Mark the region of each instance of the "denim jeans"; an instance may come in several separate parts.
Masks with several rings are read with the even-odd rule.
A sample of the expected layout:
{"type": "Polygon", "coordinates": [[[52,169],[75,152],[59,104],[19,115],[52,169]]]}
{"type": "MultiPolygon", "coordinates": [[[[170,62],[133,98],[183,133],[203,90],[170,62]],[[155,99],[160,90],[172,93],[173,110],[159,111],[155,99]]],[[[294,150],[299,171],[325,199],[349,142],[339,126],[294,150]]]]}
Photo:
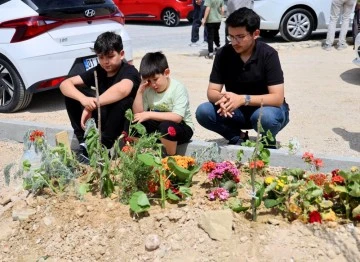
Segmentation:
{"type": "Polygon", "coordinates": [[[333,45],[334,39],[335,37],[336,25],[341,12],[341,26],[338,45],[346,44],[346,35],[348,31],[349,27],[349,23],[350,17],[352,13],[354,10],[356,0],[334,0],[332,1],[330,18],[328,29],[326,41],[326,44],[331,45],[333,45]]]}
{"type": "MultiPolygon", "coordinates": [[[[199,41],[199,30],[201,26],[201,21],[203,17],[205,9],[204,4],[204,0],[201,5],[197,5],[194,0],[193,2],[194,8],[193,14],[193,18],[191,36],[191,42],[194,43],[195,43],[199,41]]],[[[205,27],[204,30],[204,41],[207,41],[207,31],[205,27]]]]}
{"type": "MultiPolygon", "coordinates": [[[[257,123],[261,109],[257,107],[247,107],[243,106],[235,110],[232,118],[228,117],[222,117],[217,113],[218,107],[210,102],[206,102],[199,105],[196,111],[196,118],[199,124],[205,128],[219,134],[229,141],[229,144],[235,144],[240,138],[240,129],[253,129],[257,132],[257,123]]],[[[264,135],[269,129],[274,137],[275,137],[281,129],[282,129],[289,123],[289,106],[285,101],[280,107],[264,106],[262,109],[261,125],[264,130],[264,135]]]]}

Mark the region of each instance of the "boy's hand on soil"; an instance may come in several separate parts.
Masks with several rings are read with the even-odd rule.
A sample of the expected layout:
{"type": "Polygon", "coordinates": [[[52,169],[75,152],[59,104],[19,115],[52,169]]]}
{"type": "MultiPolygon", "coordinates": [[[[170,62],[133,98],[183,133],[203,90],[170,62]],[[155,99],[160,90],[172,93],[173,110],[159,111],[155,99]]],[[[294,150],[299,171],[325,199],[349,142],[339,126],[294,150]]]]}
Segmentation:
{"type": "Polygon", "coordinates": [[[85,125],[86,121],[92,117],[92,111],[90,111],[86,109],[84,109],[82,113],[81,120],[81,126],[84,131],[85,129],[85,125]]]}

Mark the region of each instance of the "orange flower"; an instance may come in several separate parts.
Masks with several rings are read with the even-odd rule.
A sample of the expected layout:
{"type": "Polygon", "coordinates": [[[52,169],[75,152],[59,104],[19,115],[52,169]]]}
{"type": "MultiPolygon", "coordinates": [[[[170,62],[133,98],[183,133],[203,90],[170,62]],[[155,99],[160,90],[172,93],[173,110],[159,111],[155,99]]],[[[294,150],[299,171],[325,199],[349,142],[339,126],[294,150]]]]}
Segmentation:
{"type": "Polygon", "coordinates": [[[327,177],[325,174],[319,173],[321,174],[311,174],[308,179],[314,181],[314,183],[318,186],[323,186],[326,181],[327,177]]]}
{"type": "MultiPolygon", "coordinates": [[[[186,169],[187,169],[190,167],[195,165],[195,159],[191,157],[178,155],[174,155],[176,156],[170,156],[174,159],[175,159],[177,165],[186,169]]],[[[169,170],[169,168],[167,164],[168,158],[168,157],[162,159],[162,164],[164,168],[164,169],[169,170]]]]}
{"type": "Polygon", "coordinates": [[[152,193],[156,193],[159,189],[159,185],[157,185],[157,183],[155,181],[151,180],[150,181],[149,180],[147,184],[148,186],[149,192],[152,193]]]}
{"type": "Polygon", "coordinates": [[[121,150],[121,151],[125,153],[132,154],[134,153],[134,148],[129,145],[124,145],[121,150]]]}
{"type": "Polygon", "coordinates": [[[205,172],[208,173],[215,169],[216,167],[216,163],[212,161],[206,161],[208,162],[204,162],[201,169],[205,172]]]}
{"type": "Polygon", "coordinates": [[[258,160],[250,162],[249,167],[251,169],[260,169],[264,167],[265,165],[263,161],[261,160],[258,160]]]}
{"type": "Polygon", "coordinates": [[[312,163],[314,159],[314,157],[312,153],[306,152],[305,152],[302,157],[303,160],[304,158],[304,161],[308,163],[312,163]]]}

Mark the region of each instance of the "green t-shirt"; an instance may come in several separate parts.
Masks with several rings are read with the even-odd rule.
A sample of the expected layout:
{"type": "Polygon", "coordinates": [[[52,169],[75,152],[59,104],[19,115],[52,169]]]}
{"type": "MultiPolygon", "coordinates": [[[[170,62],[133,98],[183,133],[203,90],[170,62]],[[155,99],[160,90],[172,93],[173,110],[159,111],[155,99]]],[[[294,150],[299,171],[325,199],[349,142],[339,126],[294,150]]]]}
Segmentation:
{"type": "Polygon", "coordinates": [[[188,93],[186,87],[181,83],[174,79],[170,78],[170,84],[167,90],[161,93],[157,93],[154,89],[148,88],[144,91],[143,98],[143,106],[145,111],[171,112],[175,113],[183,117],[183,121],[190,127],[194,130],[194,125],[192,119],[190,108],[189,99],[188,93]]]}
{"type": "Polygon", "coordinates": [[[223,0],[205,0],[204,5],[204,6],[209,7],[210,7],[210,12],[207,18],[206,24],[207,23],[218,23],[222,21],[221,8],[222,8],[224,4],[223,0]]]}

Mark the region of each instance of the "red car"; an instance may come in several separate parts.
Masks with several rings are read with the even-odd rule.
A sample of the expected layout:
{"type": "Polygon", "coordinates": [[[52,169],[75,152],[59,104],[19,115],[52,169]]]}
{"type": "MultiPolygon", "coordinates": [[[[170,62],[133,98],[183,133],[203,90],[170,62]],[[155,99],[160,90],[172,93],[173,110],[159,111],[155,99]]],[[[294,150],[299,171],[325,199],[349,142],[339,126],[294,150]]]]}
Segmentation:
{"type": "Polygon", "coordinates": [[[124,15],[126,20],[143,21],[162,21],[167,26],[173,27],[178,25],[181,19],[187,19],[192,22],[192,15],[194,7],[193,8],[192,0],[112,0],[119,8],[124,15]]]}

